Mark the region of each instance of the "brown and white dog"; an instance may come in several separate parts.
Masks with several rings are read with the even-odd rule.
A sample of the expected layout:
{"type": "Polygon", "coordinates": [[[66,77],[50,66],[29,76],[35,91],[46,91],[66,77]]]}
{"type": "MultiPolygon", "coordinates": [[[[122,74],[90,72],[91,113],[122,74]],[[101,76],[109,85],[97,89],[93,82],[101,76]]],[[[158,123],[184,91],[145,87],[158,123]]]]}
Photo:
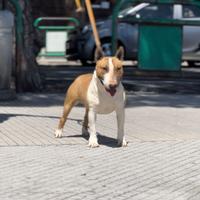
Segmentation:
{"type": "Polygon", "coordinates": [[[125,94],[124,89],[120,81],[123,74],[123,70],[122,61],[124,53],[122,48],[119,48],[115,56],[116,57],[104,57],[102,50],[98,49],[96,53],[96,68],[93,74],[89,74],[81,75],[71,84],[67,92],[66,97],[64,103],[64,108],[63,115],[60,119],[59,125],[55,132],[55,137],[62,137],[63,128],[66,121],[68,115],[72,108],[76,103],[81,102],[86,108],[83,126],[82,130],[82,134],[85,135],[89,132],[89,147],[97,147],[99,146],[97,138],[95,125],[96,119],[96,114],[107,114],[116,111],[117,116],[118,130],[117,137],[118,141],[118,145],[123,146],[128,146],[124,136],[125,102],[125,94]]]}

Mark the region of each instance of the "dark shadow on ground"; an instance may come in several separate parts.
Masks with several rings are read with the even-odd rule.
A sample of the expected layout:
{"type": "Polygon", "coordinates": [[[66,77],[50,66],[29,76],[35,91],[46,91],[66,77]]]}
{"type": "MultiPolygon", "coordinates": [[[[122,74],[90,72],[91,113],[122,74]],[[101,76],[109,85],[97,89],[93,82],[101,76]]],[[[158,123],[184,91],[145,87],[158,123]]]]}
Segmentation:
{"type": "MultiPolygon", "coordinates": [[[[57,119],[61,118],[56,116],[52,116],[36,115],[20,114],[1,114],[0,112],[0,123],[4,123],[3,122],[8,120],[13,117],[27,117],[42,118],[47,118],[53,119],[57,119]]],[[[72,121],[78,122],[76,123],[82,125],[83,120],[81,119],[67,118],[67,120],[72,121]]]]}
{"type": "MultiPolygon", "coordinates": [[[[97,133],[98,139],[98,143],[101,145],[103,145],[114,148],[120,147],[117,145],[117,139],[109,137],[110,136],[106,136],[99,134],[101,133],[97,133]]],[[[88,141],[89,137],[90,136],[76,135],[71,135],[69,136],[64,136],[62,137],[71,138],[83,138],[88,141]]]]}
{"type": "MultiPolygon", "coordinates": [[[[42,107],[59,106],[63,106],[64,104],[65,95],[64,93],[62,94],[55,93],[53,94],[49,93],[43,94],[45,93],[39,94],[41,93],[24,93],[26,94],[19,95],[16,97],[18,98],[12,101],[4,101],[0,102],[0,106],[19,107],[42,107]]],[[[76,106],[80,107],[84,107],[80,104],[76,105],[76,106]]]]}
{"type": "Polygon", "coordinates": [[[196,108],[200,108],[200,95],[161,95],[157,94],[159,95],[127,95],[127,100],[126,107],[137,107],[141,106],[142,107],[146,106],[161,107],[167,107],[182,108],[189,107],[196,108]]]}
{"type": "MultiPolygon", "coordinates": [[[[185,95],[171,94],[162,94],[132,93],[127,93],[127,100],[126,107],[152,106],[159,107],[171,107],[180,108],[189,107],[200,108],[200,95],[193,95],[189,94],[185,95]]],[[[59,106],[63,106],[64,98],[65,94],[24,94],[22,95],[18,95],[18,99],[13,101],[7,102],[0,102],[0,106],[19,107],[44,107],[59,106]]],[[[82,107],[82,105],[78,105],[76,106],[82,107]]]]}
{"type": "Polygon", "coordinates": [[[30,107],[41,107],[58,106],[62,106],[64,103],[65,94],[55,94],[57,93],[51,94],[31,93],[27,93],[23,94],[19,94],[17,95],[17,99],[12,101],[6,102],[8,101],[0,102],[0,106],[21,107],[27,106],[30,107]]]}

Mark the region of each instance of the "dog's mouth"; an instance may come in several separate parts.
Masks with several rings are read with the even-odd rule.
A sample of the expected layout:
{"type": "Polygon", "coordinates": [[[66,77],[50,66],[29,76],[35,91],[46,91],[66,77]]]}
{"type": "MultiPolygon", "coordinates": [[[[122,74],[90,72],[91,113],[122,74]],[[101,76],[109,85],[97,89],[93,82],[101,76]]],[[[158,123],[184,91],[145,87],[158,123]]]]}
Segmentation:
{"type": "Polygon", "coordinates": [[[101,83],[104,87],[106,91],[107,92],[112,96],[114,96],[117,90],[118,85],[112,87],[108,87],[104,84],[103,80],[99,78],[99,79],[101,83]]]}
{"type": "Polygon", "coordinates": [[[105,90],[112,96],[114,96],[116,92],[116,87],[106,88],[105,86],[105,90]]]}

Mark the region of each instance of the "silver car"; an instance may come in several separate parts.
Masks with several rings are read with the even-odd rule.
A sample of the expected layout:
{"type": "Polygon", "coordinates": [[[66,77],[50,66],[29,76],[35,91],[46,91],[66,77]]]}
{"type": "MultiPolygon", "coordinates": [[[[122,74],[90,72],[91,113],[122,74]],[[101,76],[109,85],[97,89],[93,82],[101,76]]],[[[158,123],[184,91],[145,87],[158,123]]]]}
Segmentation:
{"type": "MultiPolygon", "coordinates": [[[[125,52],[125,60],[133,60],[137,59],[138,26],[135,22],[131,22],[130,18],[146,18],[150,19],[161,18],[169,18],[189,20],[200,20],[200,8],[196,6],[191,5],[165,4],[155,4],[143,3],[136,6],[131,6],[127,8],[120,11],[118,17],[119,22],[118,27],[118,37],[117,35],[118,44],[124,48],[125,52]],[[128,16],[129,20],[126,22],[128,16]]],[[[200,26],[184,26],[183,31],[183,56],[182,60],[187,61],[191,64],[193,64],[197,61],[200,61],[200,26]]],[[[95,44],[90,24],[83,28],[81,33],[76,40],[78,48],[78,57],[84,64],[88,62],[93,62],[95,49],[95,44]]],[[[101,21],[97,22],[97,26],[102,45],[104,51],[107,55],[111,54],[111,47],[112,21],[110,17],[107,21],[101,21]]]]}

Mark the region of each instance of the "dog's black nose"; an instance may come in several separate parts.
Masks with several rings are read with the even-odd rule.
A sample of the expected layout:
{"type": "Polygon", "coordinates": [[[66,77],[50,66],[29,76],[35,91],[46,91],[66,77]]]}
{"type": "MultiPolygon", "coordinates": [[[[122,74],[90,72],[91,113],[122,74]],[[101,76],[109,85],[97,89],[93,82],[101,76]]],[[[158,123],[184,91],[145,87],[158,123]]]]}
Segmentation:
{"type": "Polygon", "coordinates": [[[115,89],[117,86],[117,84],[109,84],[109,88],[111,89],[115,89]]]}

